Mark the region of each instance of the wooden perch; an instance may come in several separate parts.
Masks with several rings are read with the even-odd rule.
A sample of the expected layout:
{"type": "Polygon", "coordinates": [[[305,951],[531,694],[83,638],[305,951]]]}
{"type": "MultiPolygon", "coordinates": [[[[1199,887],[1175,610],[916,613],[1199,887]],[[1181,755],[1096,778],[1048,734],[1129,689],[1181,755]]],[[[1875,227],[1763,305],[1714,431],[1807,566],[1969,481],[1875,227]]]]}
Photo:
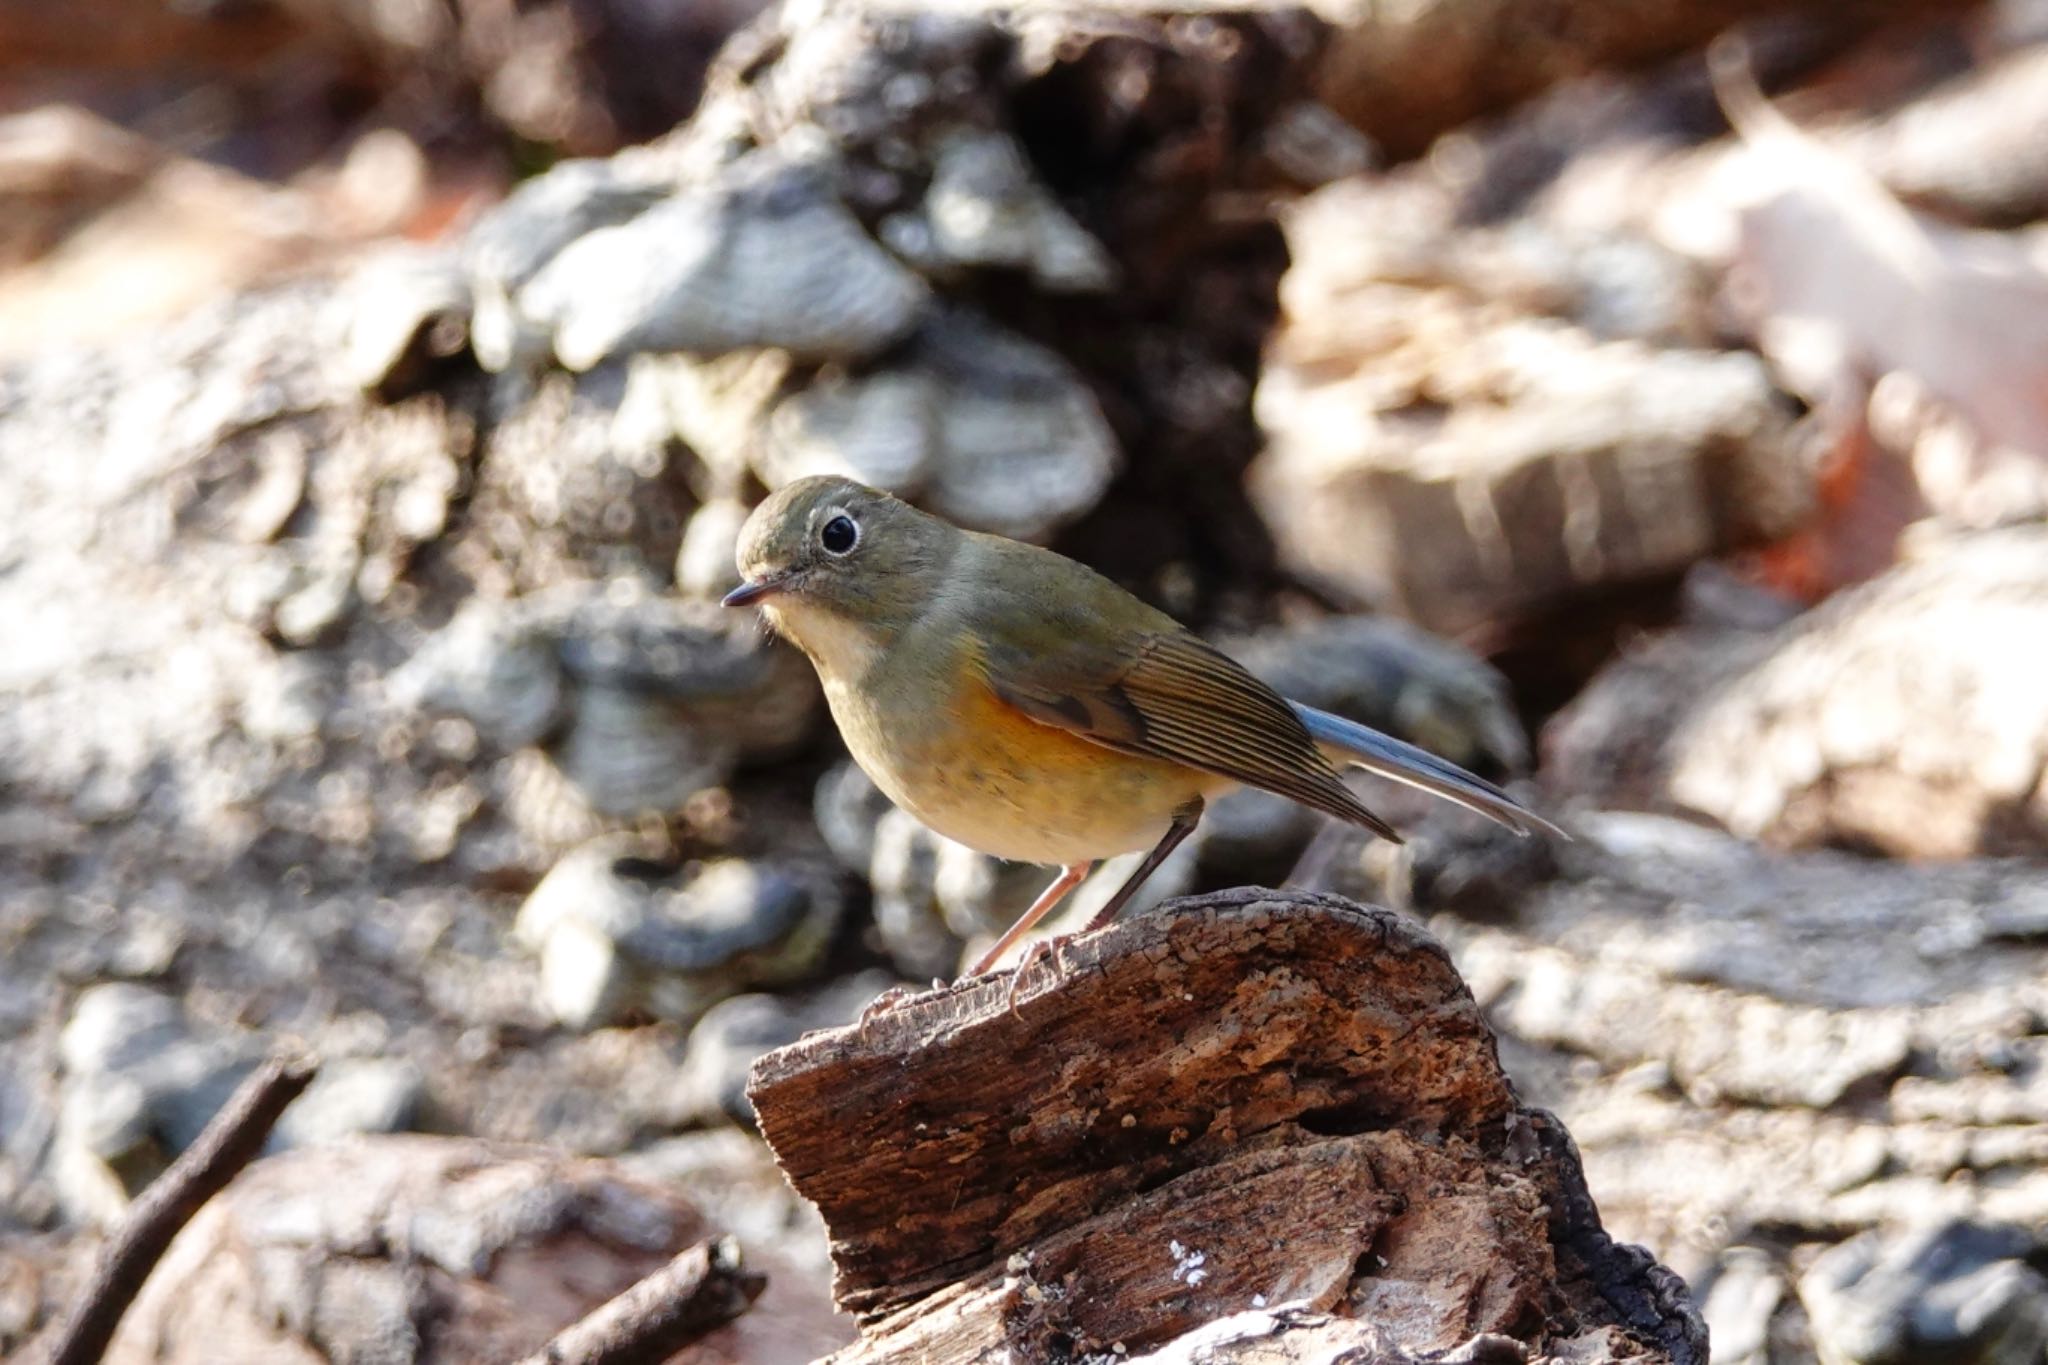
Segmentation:
{"type": "Polygon", "coordinates": [[[821,1033],[760,1059],[749,1090],[764,1133],[797,1191],[818,1204],[831,1232],[838,1302],[860,1319],[864,1338],[833,1361],[1066,1359],[1097,1351],[1159,1349],[1219,1318],[1273,1309],[1242,1335],[1287,1359],[1322,1359],[1360,1344],[1362,1322],[1386,1363],[1498,1333],[1545,1355],[1568,1348],[1572,1359],[1705,1362],[1704,1332],[1676,1277],[1602,1232],[1569,1138],[1550,1115],[1520,1107],[1479,1010],[1441,947],[1411,921],[1333,897],[1242,890],[1177,901],[1072,944],[1066,973],[1036,967],[1012,1014],[1007,974],[955,984],[857,1027],[821,1033]]]}

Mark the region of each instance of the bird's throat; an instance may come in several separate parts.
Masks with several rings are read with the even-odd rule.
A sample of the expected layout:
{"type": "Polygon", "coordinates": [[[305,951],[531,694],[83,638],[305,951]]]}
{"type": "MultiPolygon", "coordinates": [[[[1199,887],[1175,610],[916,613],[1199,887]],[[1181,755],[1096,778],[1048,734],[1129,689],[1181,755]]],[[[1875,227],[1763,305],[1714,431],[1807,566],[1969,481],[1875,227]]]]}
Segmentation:
{"type": "Polygon", "coordinates": [[[793,598],[784,598],[763,603],[763,611],[773,627],[810,658],[823,681],[828,685],[858,682],[881,656],[886,646],[875,629],[817,604],[793,598]]]}

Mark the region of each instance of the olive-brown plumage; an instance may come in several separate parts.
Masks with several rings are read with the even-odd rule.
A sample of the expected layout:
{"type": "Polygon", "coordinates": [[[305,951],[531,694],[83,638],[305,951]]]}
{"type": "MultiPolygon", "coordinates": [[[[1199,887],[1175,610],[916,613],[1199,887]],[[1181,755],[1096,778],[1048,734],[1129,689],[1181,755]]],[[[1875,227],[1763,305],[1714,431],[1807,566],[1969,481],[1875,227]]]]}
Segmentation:
{"type": "Polygon", "coordinates": [[[1093,571],[1052,551],[961,529],[848,479],[821,477],[791,483],[757,508],[742,531],[737,562],[747,582],[726,599],[730,606],[758,602],[774,628],[812,658],[837,724],[854,758],[890,799],[942,835],[1002,858],[1059,865],[1064,874],[973,971],[985,970],[1101,858],[1149,847],[1154,853],[1096,919],[1105,921],[1194,824],[1206,800],[1241,783],[1273,792],[1391,839],[1400,837],[1345,786],[1331,756],[1432,791],[1522,830],[1545,825],[1502,791],[1438,758],[1364,727],[1285,700],[1229,657],[1093,571]]]}

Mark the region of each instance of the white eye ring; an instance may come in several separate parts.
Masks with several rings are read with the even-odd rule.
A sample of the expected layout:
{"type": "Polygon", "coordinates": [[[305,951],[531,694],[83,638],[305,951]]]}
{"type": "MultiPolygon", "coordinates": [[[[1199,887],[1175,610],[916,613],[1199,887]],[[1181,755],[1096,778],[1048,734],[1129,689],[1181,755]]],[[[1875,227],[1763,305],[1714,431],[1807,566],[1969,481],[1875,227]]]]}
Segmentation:
{"type": "Polygon", "coordinates": [[[859,524],[850,514],[842,510],[834,509],[821,526],[818,533],[819,543],[826,553],[835,557],[842,557],[851,553],[860,544],[861,532],[859,524]]]}

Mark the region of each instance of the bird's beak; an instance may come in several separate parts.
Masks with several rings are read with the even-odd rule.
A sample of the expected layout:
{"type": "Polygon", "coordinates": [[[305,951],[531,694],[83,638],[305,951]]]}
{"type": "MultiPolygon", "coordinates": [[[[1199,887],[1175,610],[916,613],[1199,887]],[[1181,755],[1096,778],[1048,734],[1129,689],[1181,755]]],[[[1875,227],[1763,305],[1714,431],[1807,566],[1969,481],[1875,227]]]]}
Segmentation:
{"type": "Polygon", "coordinates": [[[784,585],[780,577],[744,582],[724,596],[721,601],[722,606],[730,608],[750,605],[779,590],[784,585]]]}

